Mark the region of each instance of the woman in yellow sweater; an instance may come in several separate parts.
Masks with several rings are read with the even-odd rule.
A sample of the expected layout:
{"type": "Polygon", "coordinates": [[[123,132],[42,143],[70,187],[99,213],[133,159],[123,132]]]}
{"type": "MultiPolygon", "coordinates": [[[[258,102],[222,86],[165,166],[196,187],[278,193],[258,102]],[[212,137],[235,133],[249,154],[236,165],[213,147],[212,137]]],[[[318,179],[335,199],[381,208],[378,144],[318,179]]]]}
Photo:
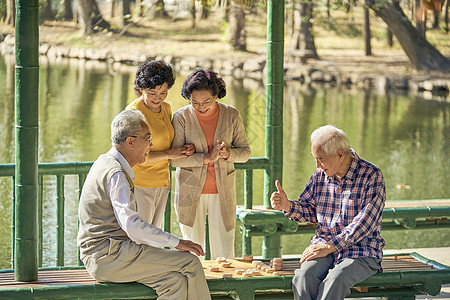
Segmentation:
{"type": "Polygon", "coordinates": [[[161,227],[162,222],[167,199],[170,189],[170,182],[169,159],[174,160],[192,155],[195,151],[194,145],[180,145],[171,149],[174,134],[174,130],[172,124],[172,113],[170,104],[164,102],[167,96],[169,89],[173,86],[175,79],[172,67],[163,61],[149,61],[140,65],[136,73],[134,88],[138,98],[128,105],[125,109],[139,110],[144,114],[152,136],[153,147],[147,158],[145,163],[133,167],[135,174],[134,184],[138,212],[143,219],[157,227],[161,227]]]}

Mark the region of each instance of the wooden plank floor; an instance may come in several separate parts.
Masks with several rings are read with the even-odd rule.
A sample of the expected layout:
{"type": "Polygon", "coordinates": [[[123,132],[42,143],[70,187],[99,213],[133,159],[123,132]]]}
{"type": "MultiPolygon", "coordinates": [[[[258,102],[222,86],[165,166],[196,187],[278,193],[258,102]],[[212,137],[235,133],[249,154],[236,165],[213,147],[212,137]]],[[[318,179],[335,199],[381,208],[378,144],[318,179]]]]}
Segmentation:
{"type": "MultiPolygon", "coordinates": [[[[32,288],[69,285],[82,285],[97,284],[100,283],[90,277],[86,270],[82,269],[77,269],[73,270],[39,271],[39,281],[33,282],[16,282],[14,279],[14,273],[0,273],[0,289],[25,288],[32,288]]],[[[419,270],[429,270],[434,268],[421,262],[408,255],[400,255],[398,256],[388,256],[383,259],[382,265],[385,272],[402,270],[406,271],[419,270]]],[[[216,261],[202,261],[207,279],[215,279],[222,278],[222,273],[232,273],[234,278],[241,277],[235,274],[235,269],[256,269],[250,262],[237,259],[227,259],[231,264],[230,268],[220,268],[219,272],[211,272],[208,270],[209,266],[220,266],[216,261]]],[[[299,261],[284,261],[283,266],[283,275],[293,275],[295,269],[299,268],[299,261]]],[[[260,276],[273,276],[273,275],[262,271],[260,276]]],[[[267,266],[270,263],[266,262],[267,266]]]]}

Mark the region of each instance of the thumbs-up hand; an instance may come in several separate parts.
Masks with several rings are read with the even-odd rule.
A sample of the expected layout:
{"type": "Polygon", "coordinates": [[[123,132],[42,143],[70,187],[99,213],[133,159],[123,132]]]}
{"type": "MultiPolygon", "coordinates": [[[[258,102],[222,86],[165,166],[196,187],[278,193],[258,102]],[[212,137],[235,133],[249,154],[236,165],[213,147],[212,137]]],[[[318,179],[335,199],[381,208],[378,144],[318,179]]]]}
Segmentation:
{"type": "Polygon", "coordinates": [[[287,197],[287,196],[280,183],[277,179],[275,183],[275,184],[277,188],[277,192],[272,193],[271,200],[271,204],[274,209],[279,210],[289,211],[291,206],[290,202],[287,197]]]}

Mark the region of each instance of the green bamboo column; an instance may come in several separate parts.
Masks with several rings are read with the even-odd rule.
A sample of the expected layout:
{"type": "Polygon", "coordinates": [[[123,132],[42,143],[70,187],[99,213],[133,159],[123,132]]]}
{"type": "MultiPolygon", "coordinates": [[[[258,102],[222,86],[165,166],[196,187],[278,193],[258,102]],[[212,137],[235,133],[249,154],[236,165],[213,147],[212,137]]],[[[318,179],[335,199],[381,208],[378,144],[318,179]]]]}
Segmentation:
{"type": "Polygon", "coordinates": [[[15,153],[16,166],[15,171],[15,191],[16,195],[15,208],[14,258],[15,280],[20,281],[33,281],[38,279],[38,155],[38,85],[39,73],[38,50],[39,42],[38,19],[38,0],[16,0],[15,47],[16,70],[15,75],[15,142],[16,146],[15,153]]]}
{"type": "MultiPolygon", "coordinates": [[[[266,87],[266,129],[265,146],[266,156],[269,160],[270,167],[265,171],[265,191],[264,206],[267,208],[271,207],[270,202],[270,196],[275,189],[275,179],[282,180],[283,146],[283,82],[284,70],[283,66],[284,56],[284,0],[269,0],[267,3],[267,53],[266,70],[267,74],[266,87]]],[[[264,258],[280,256],[281,250],[280,244],[281,240],[279,235],[264,238],[262,253],[264,258]]]]}

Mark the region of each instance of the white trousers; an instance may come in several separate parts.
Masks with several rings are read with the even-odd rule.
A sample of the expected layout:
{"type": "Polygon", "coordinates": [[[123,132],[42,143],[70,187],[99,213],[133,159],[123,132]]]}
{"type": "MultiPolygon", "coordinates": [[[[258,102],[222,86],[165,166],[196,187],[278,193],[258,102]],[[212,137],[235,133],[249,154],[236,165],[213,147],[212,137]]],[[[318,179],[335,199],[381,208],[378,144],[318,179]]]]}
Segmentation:
{"type": "Polygon", "coordinates": [[[161,229],[168,195],[170,190],[170,185],[169,187],[155,188],[145,188],[135,187],[134,191],[137,205],[137,211],[141,217],[149,223],[161,229]]]}
{"type": "Polygon", "coordinates": [[[218,258],[216,257],[234,258],[235,256],[234,248],[235,230],[233,229],[227,232],[225,228],[221,212],[219,198],[219,194],[202,194],[197,209],[193,227],[180,224],[180,226],[184,239],[189,239],[201,245],[205,250],[205,231],[206,215],[208,215],[209,233],[209,237],[211,260],[218,258]]]}

